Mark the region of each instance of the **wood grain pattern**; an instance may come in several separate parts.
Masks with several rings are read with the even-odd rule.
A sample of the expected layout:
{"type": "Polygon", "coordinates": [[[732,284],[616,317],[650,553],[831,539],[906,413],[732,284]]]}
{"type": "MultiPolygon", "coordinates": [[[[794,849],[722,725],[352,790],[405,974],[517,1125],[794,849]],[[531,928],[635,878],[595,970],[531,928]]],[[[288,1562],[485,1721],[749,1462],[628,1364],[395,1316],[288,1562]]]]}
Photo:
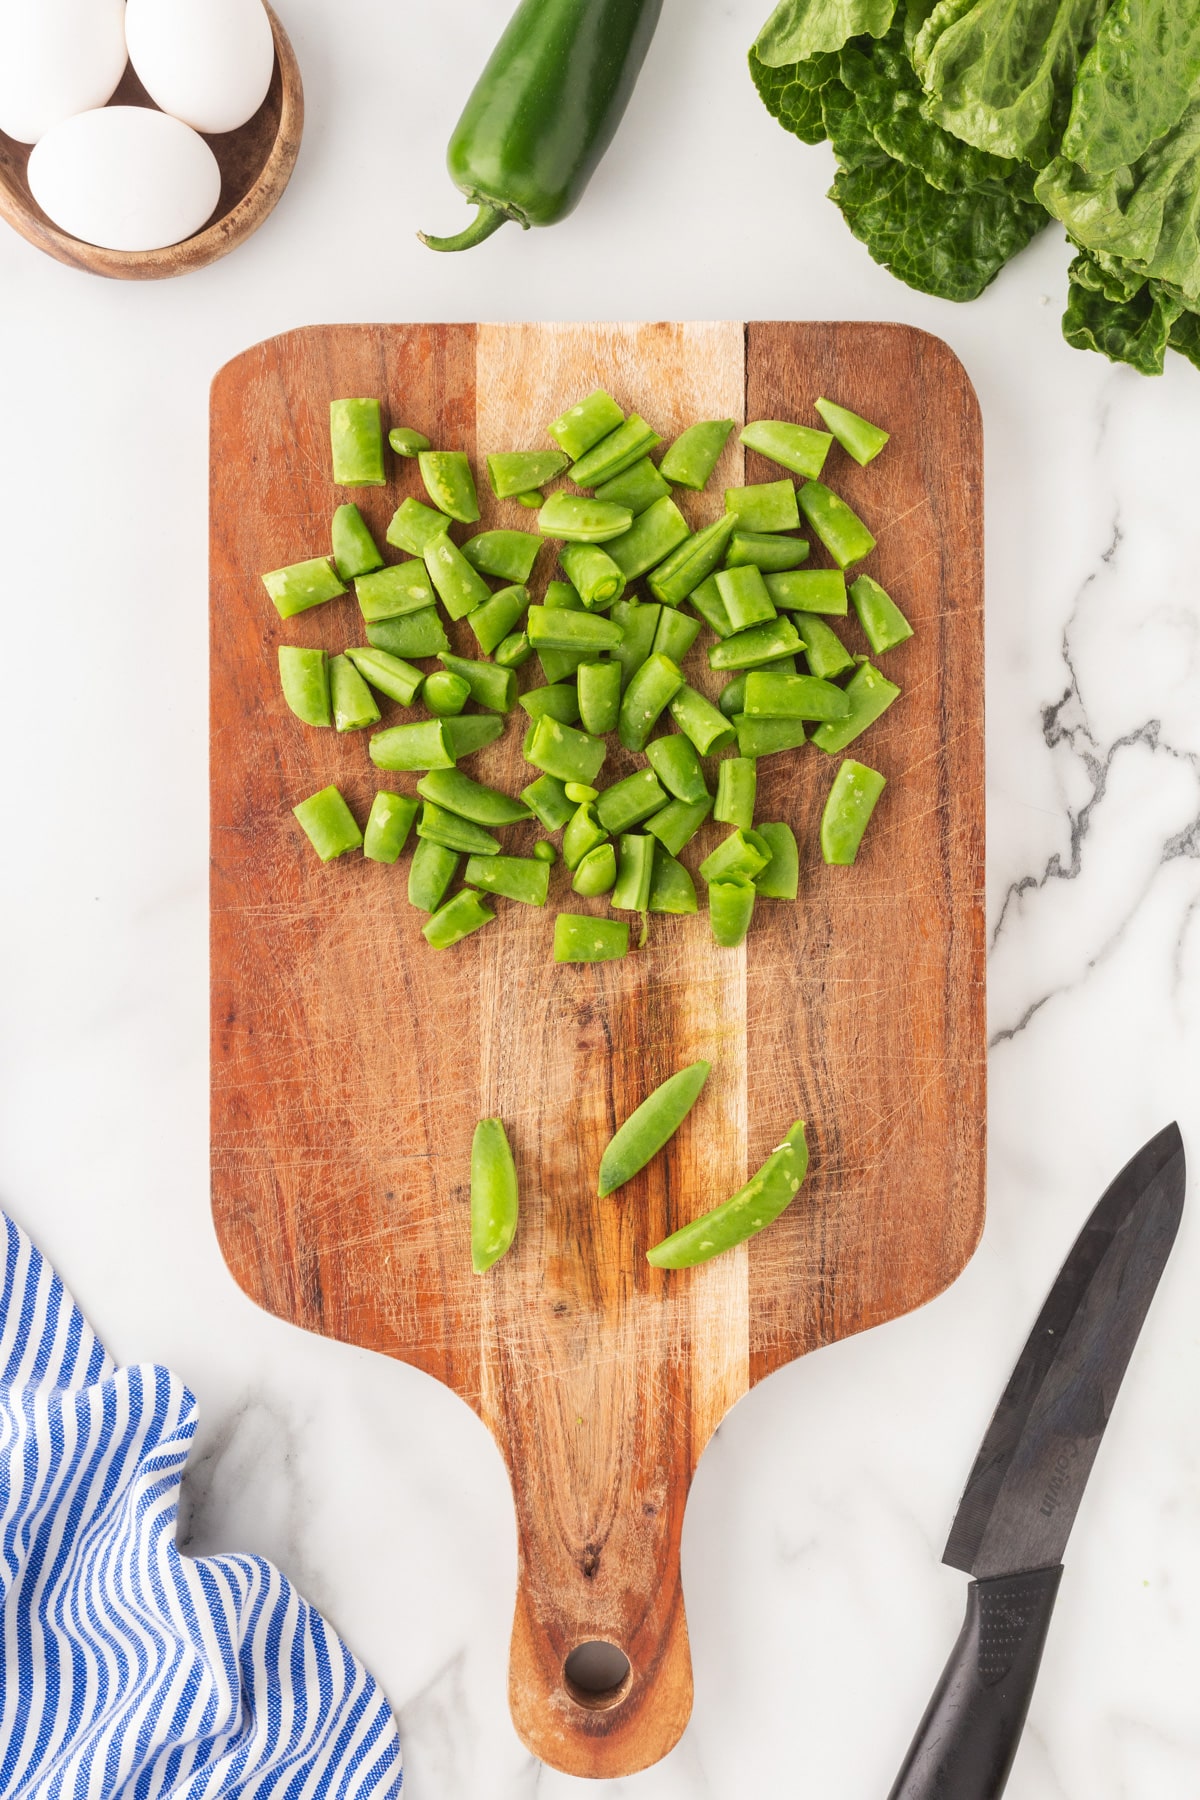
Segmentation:
{"type": "MultiPolygon", "coordinates": [[[[408,1360],[452,1386],[481,1414],[507,1459],[519,1524],[520,1570],[509,1696],[522,1738],[544,1760],[578,1775],[624,1775],[665,1755],[687,1722],[692,1686],[678,1564],[683,1511],[696,1462],[722,1415],[749,1385],[810,1348],[909,1310],[952,1280],[972,1252],[983,1217],[984,1082],[981,505],[979,419],[966,374],[940,341],[899,326],[712,325],[327,327],[292,333],[240,356],[214,383],[212,483],[213,979],[213,1197],[217,1231],[234,1276],[259,1304],[302,1325],[408,1360]],[[259,571],[326,550],[335,492],[328,481],[327,400],[337,393],[380,393],[397,422],[472,452],[540,444],[545,420],[599,381],[670,434],[695,416],[808,417],[822,391],[896,427],[885,455],[864,472],[835,450],[828,476],[875,528],[881,545],[869,565],[911,616],[918,635],[886,660],[905,695],[871,733],[869,759],[891,783],[854,870],[826,870],[815,833],[833,765],[815,749],[760,764],[760,818],[788,817],[802,839],[801,903],[760,906],[745,950],[717,953],[702,919],[656,919],[649,947],[620,965],[556,970],[548,916],[505,906],[498,922],[443,957],[428,950],[405,896],[405,865],[317,864],[290,819],[295,800],[335,780],[362,818],[376,785],[362,739],[306,730],[282,706],[275,675],[275,645],[360,641],[352,599],[281,624],[262,591],[259,571]],[[810,1120],[813,1166],[800,1200],[769,1233],[701,1270],[653,1272],[640,1254],[656,1237],[738,1186],[797,1115],[810,1120]],[[705,1095],[666,1154],[606,1203],[594,1199],[594,1171],[611,1128],[667,1073],[702,1054],[715,1063],[705,1095]],[[513,1252],[482,1282],[470,1273],[467,1224],[468,1147],[476,1118],[504,1116],[521,1169],[522,1225],[513,1252]],[[585,1704],[561,1674],[572,1646],[598,1636],[626,1650],[632,1677],[608,1705],[585,1704]]],[[[380,538],[399,497],[422,490],[411,464],[388,487],[354,494],[380,538]]],[[[472,768],[513,791],[524,781],[516,727],[472,768]]],[[[693,524],[711,516],[725,481],[743,479],[734,442],[709,495],[682,498],[693,524]]],[[[528,525],[530,516],[483,493],[484,525],[528,525]]],[[[560,868],[551,906],[604,907],[573,898],[560,868]]],[[[684,855],[693,864],[722,829],[711,826],[684,855]]],[[[779,473],[749,457],[746,480],[779,473]]],[[[553,572],[543,552],[534,587],[553,572]]]]}
{"type": "MultiPolygon", "coordinates": [[[[231,132],[204,136],[219,164],[223,185],[213,215],[200,231],[178,244],[152,251],[124,253],[88,244],[59,229],[38,206],[28,186],[27,168],[31,148],[0,132],[0,216],[37,248],[69,266],[109,278],[127,280],[163,279],[196,270],[220,259],[257,230],[276,205],[290,179],[299,150],[304,118],[303,84],[294,51],[278,16],[266,5],[277,49],[270,89],[261,107],[245,125],[231,132]]],[[[153,103],[130,65],[110,103],[152,107],[153,103]]]]}

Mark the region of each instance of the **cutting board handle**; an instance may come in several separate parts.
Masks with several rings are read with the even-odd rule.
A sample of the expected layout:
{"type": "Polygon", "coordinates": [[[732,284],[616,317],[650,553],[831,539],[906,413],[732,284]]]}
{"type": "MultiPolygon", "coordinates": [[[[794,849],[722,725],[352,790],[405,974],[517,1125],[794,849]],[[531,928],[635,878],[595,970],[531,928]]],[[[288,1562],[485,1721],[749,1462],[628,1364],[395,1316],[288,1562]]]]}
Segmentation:
{"type": "Polygon", "coordinates": [[[571,1544],[558,1528],[561,1515],[550,1494],[531,1491],[527,1470],[521,1487],[514,1486],[519,1528],[519,1581],[510,1655],[509,1696],[513,1721],[525,1745],[542,1761],[563,1772],[586,1778],[624,1777],[658,1761],[674,1747],[690,1718],[693,1691],[691,1661],[680,1574],[679,1538],[690,1471],[683,1468],[663,1509],[633,1491],[610,1544],[571,1544]]]}

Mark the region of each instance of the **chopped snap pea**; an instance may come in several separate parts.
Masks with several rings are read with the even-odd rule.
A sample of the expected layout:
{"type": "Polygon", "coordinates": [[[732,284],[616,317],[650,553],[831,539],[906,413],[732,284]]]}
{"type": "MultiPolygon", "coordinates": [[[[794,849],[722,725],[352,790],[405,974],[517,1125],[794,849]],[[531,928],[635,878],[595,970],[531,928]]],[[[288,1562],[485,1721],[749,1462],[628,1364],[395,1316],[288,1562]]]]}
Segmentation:
{"type": "Polygon", "coordinates": [[[435,604],[435,595],[425,564],[419,559],[410,559],[401,563],[367,573],[355,579],[355,592],[364,621],[374,622],[420,611],[435,604]]]}
{"type": "Polygon", "coordinates": [[[382,567],[383,558],[358,508],[352,502],[338,506],[333,515],[331,530],[331,543],[334,566],[344,582],[382,567]]]}
{"type": "Polygon", "coordinates": [[[445,532],[426,544],[423,556],[431,581],[451,618],[456,621],[464,618],[490,598],[491,591],[486,582],[471,566],[458,547],[445,532]]]}
{"type": "Polygon", "coordinates": [[[703,1059],[689,1065],[664,1081],[626,1118],[606,1145],[599,1168],[598,1197],[605,1198],[634,1177],[663,1149],[678,1130],[696,1102],[711,1072],[711,1064],[703,1059]]]}
{"type": "Polygon", "coordinates": [[[582,488],[596,487],[623,472],[641,459],[662,440],[659,436],[638,414],[633,414],[575,461],[569,472],[570,479],[582,488]]]}
{"type": "Polygon", "coordinates": [[[620,708],[622,668],[618,661],[597,661],[580,664],[576,676],[580,715],[584,728],[592,735],[602,737],[616,729],[620,708]]]}
{"type": "Polygon", "coordinates": [[[332,784],[291,809],[322,862],[327,862],[363,845],[363,835],[338,788],[332,784]]]}
{"type": "Polygon", "coordinates": [[[847,866],[854,863],[867,825],[886,784],[886,778],[878,772],[847,757],[839,767],[823,810],[820,834],[822,853],[826,864],[847,866]]]}
{"type": "Polygon", "coordinates": [[[595,497],[628,507],[635,517],[649,508],[655,501],[671,493],[670,485],[649,457],[643,457],[621,473],[600,484],[595,490],[595,497]]]}
{"type": "Polygon", "coordinates": [[[674,800],[648,820],[646,828],[672,856],[676,856],[696,834],[712,811],[712,797],[696,803],[674,800]]]}
{"type": "Polygon", "coordinates": [[[525,759],[546,773],[557,776],[564,781],[578,780],[591,783],[604,763],[607,752],[605,742],[544,715],[534,723],[525,759]]]}
{"type": "Polygon", "coordinates": [[[363,846],[364,856],[369,860],[392,864],[396,862],[405,845],[418,811],[418,803],[413,797],[381,789],[375,794],[364,835],[363,846]]]}
{"type": "Polygon", "coordinates": [[[773,620],[778,616],[760,569],[752,563],[720,571],[714,578],[734,634],[752,626],[773,620]]]}
{"type": "Polygon", "coordinates": [[[733,628],[714,575],[710,575],[692,591],[689,597],[690,604],[720,639],[732,635],[733,628]]]}
{"type": "Polygon", "coordinates": [[[839,443],[856,462],[864,467],[877,456],[889,440],[890,434],[855,413],[824,398],[817,398],[815,407],[839,443]]]}
{"type": "Polygon", "coordinates": [[[437,769],[427,773],[417,782],[417,793],[424,799],[479,825],[501,827],[526,820],[531,816],[531,808],[498,790],[476,781],[456,769],[437,769]]]}
{"type": "Polygon", "coordinates": [[[571,818],[575,809],[565,793],[565,784],[555,776],[543,774],[521,791],[521,799],[531,810],[545,830],[554,831],[562,828],[571,818]]]}
{"type": "Polygon", "coordinates": [[[578,805],[564,832],[563,843],[563,860],[568,870],[575,870],[590,852],[607,841],[607,834],[596,819],[591,805],[585,801],[578,805]]]}
{"type": "Polygon", "coordinates": [[[824,679],[832,679],[854,668],[854,659],[833,630],[820,618],[810,613],[796,613],[794,621],[803,644],[806,661],[812,674],[824,679]]]}
{"type": "Polygon", "coordinates": [[[548,899],[550,866],[540,858],[527,858],[501,854],[485,856],[470,856],[464,877],[467,884],[521,903],[544,907],[548,899]]]}
{"type": "Polygon", "coordinates": [[[380,400],[367,398],[344,398],[330,401],[330,435],[334,484],[345,486],[383,486],[386,481],[384,466],[380,400]]]}
{"type": "Polygon", "coordinates": [[[736,948],[744,942],[749,930],[757,894],[753,881],[746,877],[733,877],[710,882],[708,892],[710,925],[714,942],[722,947],[736,948]]]}
{"type": "Polygon", "coordinates": [[[657,599],[670,606],[678,605],[708,578],[722,558],[731,539],[733,528],[733,515],[726,514],[716,522],[683,541],[655,568],[647,584],[657,599]]]}
{"type": "Polygon", "coordinates": [[[705,488],[714,470],[734,425],[733,419],[699,422],[687,428],[671,445],[660,460],[660,471],[668,481],[695,491],[705,488]]]}
{"type": "Polygon", "coordinates": [[[441,721],[444,739],[454,760],[477,751],[496,741],[503,734],[504,723],[502,718],[493,714],[474,715],[463,714],[456,717],[446,718],[441,721]]]}
{"type": "Polygon", "coordinates": [[[538,534],[513,530],[496,530],[475,534],[462,545],[462,554],[477,572],[496,577],[514,585],[527,583],[542,545],[542,540],[538,534]]]}
{"type": "Polygon", "coordinates": [[[850,703],[850,714],[840,721],[824,723],[813,733],[812,741],[825,751],[831,753],[845,749],[897,699],[901,690],[868,662],[862,662],[843,691],[850,703]]]}
{"type": "MultiPolygon", "coordinates": [[[[524,503],[533,490],[540,489],[565,471],[571,458],[562,452],[511,452],[490,454],[486,458],[489,481],[497,499],[515,498],[524,503]]],[[[542,504],[540,494],[536,504],[542,504]]]]}
{"type": "Polygon", "coordinates": [[[434,913],[441,904],[458,868],[460,854],[427,838],[419,838],[410,865],[408,888],[408,901],[419,910],[434,913]]]}
{"type": "Polygon", "coordinates": [[[567,542],[559,555],[561,564],[570,582],[578,593],[585,608],[605,608],[619,599],[626,586],[626,576],[605,549],[596,543],[567,542]]]}
{"type": "Polygon", "coordinates": [[[753,878],[759,897],[794,901],[798,896],[799,873],[798,845],[792,828],[785,822],[761,823],[757,828],[757,835],[770,850],[770,862],[753,878]]]}
{"type": "Polygon", "coordinates": [[[615,650],[622,642],[622,628],[613,619],[593,613],[543,605],[530,607],[526,621],[526,629],[530,642],[539,653],[545,649],[582,652],[589,658],[600,652],[615,650]]]}
{"type": "Polygon", "coordinates": [[[528,510],[538,510],[544,502],[545,494],[539,489],[534,489],[522,493],[516,496],[517,503],[528,510]]]}
{"type": "Polygon", "coordinates": [[[725,1202],[678,1229],[646,1252],[648,1261],[657,1268],[680,1269],[696,1266],[743,1242],[774,1222],[791,1202],[804,1180],[809,1162],[803,1121],[795,1122],[782,1142],[746,1185],[725,1202]]]}
{"type": "Polygon", "coordinates": [[[450,647],[435,604],[412,613],[382,621],[366,622],[366,634],[369,644],[403,658],[433,656],[450,647]]]}
{"type": "Polygon", "coordinates": [[[646,747],[646,755],[653,771],[672,796],[693,804],[711,798],[700,759],[691,740],[681,732],[674,732],[652,741],[646,747]]]}
{"type": "Polygon", "coordinates": [[[335,729],[340,732],[359,730],[379,721],[381,714],[363,677],[347,656],[341,655],[329,659],[329,671],[332,707],[335,729]]]}
{"type": "Polygon", "coordinates": [[[603,389],[597,388],[564,412],[548,426],[548,433],[571,461],[575,461],[623,423],[626,416],[615,400],[603,389]]]}
{"type": "Polygon", "coordinates": [[[628,601],[622,600],[613,607],[611,618],[621,629],[622,637],[613,654],[622,671],[622,688],[627,687],[633,676],[652,653],[662,609],[658,603],[644,603],[635,598],[628,601]]]}
{"type": "Polygon", "coordinates": [[[415,429],[406,427],[393,427],[388,434],[388,442],[394,453],[407,459],[415,458],[420,451],[431,449],[431,441],[426,435],[415,429]]]}
{"type": "Polygon", "coordinates": [[[550,496],[538,512],[538,527],[542,535],[575,542],[602,543],[618,538],[629,529],[633,519],[630,509],[583,495],[575,495],[560,491],[550,496]]]}
{"type": "MultiPolygon", "coordinates": [[[[746,669],[733,676],[722,690],[718,700],[719,708],[726,717],[732,719],[745,710],[746,685],[752,670],[746,669]]],[[[796,674],[796,655],[788,655],[757,666],[761,669],[796,674]]]]}
{"type": "Polygon", "coordinates": [[[763,420],[748,424],[739,437],[743,445],[801,476],[808,478],[819,478],[833,440],[831,433],[783,421],[763,420]]]}
{"type": "Polygon", "coordinates": [[[469,684],[461,677],[443,669],[434,671],[424,678],[421,693],[422,701],[429,711],[439,716],[452,717],[462,712],[470,695],[469,684]]]}
{"type": "Polygon", "coordinates": [[[739,755],[756,760],[764,756],[798,748],[806,742],[807,730],[805,722],[797,718],[772,718],[756,717],[740,711],[733,714],[733,722],[736,727],[739,755]]]}
{"type": "Polygon", "coordinates": [[[734,670],[753,667],[796,652],[801,648],[799,636],[789,619],[781,618],[748,628],[711,646],[708,653],[710,667],[715,670],[734,670]]]}
{"type": "Polygon", "coordinates": [[[554,846],[548,839],[538,839],[533,848],[533,856],[537,859],[544,862],[548,865],[553,866],[557,860],[557,853],[554,846]]]}
{"type": "Polygon", "coordinates": [[[691,536],[686,520],[670,496],[661,499],[635,518],[624,532],[608,541],[608,554],[617,565],[627,580],[634,580],[659,564],[691,536]]]}
{"type": "MultiPolygon", "coordinates": [[[[529,604],[530,597],[528,589],[522,585],[511,585],[498,591],[468,615],[468,625],[484,653],[491,654],[504,666],[515,666],[498,656],[499,647],[508,637],[529,604]]],[[[527,634],[520,634],[524,636],[529,649],[527,634]]]]}
{"type": "Polygon", "coordinates": [[[555,918],[554,947],[554,960],[559,963],[593,963],[623,958],[629,951],[629,924],[625,921],[560,912],[555,918]]]}
{"type": "Polygon", "coordinates": [[[719,751],[734,742],[735,731],[718,708],[702,694],[689,686],[683,685],[670,702],[669,710],[676,725],[690,740],[702,756],[719,751]]]}
{"type": "Polygon", "coordinates": [[[783,532],[796,529],[800,523],[795,485],[789,479],[781,479],[775,482],[751,485],[725,490],[725,509],[735,517],[736,529],[758,533],[783,532]]]}
{"type": "Polygon", "coordinates": [[[610,905],[616,909],[643,913],[647,911],[652,874],[655,842],[652,837],[638,833],[625,833],[619,837],[617,879],[610,897],[610,905]]]}
{"type": "Polygon", "coordinates": [[[850,594],[861,626],[873,653],[881,654],[912,637],[913,631],[904,614],[878,582],[866,574],[859,576],[851,586],[850,594]]]}
{"type": "Polygon", "coordinates": [[[563,682],[532,688],[518,698],[518,703],[532,720],[546,713],[566,724],[574,724],[580,717],[578,694],[574,684],[563,682]]]}
{"type": "Polygon", "coordinates": [[[547,585],[543,601],[544,605],[551,610],[581,611],[585,610],[581,596],[569,581],[551,580],[547,585]]]}
{"type": "Polygon", "coordinates": [[[713,814],[715,822],[730,824],[748,832],[753,826],[756,791],[756,766],[752,759],[738,756],[721,761],[718,770],[718,788],[713,814]]]}
{"type": "MultiPolygon", "coordinates": [[[[524,631],[508,635],[498,644],[492,653],[495,661],[504,667],[515,669],[521,667],[534,654],[527,635],[524,631]]],[[[482,613],[486,608],[479,608],[482,613]]]]}
{"type": "Polygon", "coordinates": [[[493,712],[503,714],[511,711],[516,702],[516,673],[491,662],[484,662],[460,657],[443,652],[438,659],[446,669],[464,679],[468,684],[473,699],[480,705],[493,712]]]}
{"type": "Polygon", "coordinates": [[[818,613],[826,615],[843,616],[849,612],[845,576],[840,569],[810,569],[768,574],[765,578],[767,589],[775,605],[783,610],[818,613]]]}
{"type": "Polygon", "coordinates": [[[810,551],[810,542],[801,538],[780,534],[734,531],[730,539],[725,561],[728,568],[752,563],[765,573],[770,573],[793,569],[808,559],[810,551]]]}
{"type": "Polygon", "coordinates": [[[286,619],[343,594],[347,591],[328,558],[320,557],[265,573],[262,580],[281,617],[286,619]]]}
{"type": "Polygon", "coordinates": [[[422,450],[418,454],[418,466],[429,497],[437,508],[451,518],[467,523],[474,523],[480,516],[476,486],[466,452],[422,450]]]}
{"type": "Polygon", "coordinates": [[[517,1229],[519,1209],[518,1183],[514,1157],[502,1122],[498,1117],[480,1121],[475,1130],[472,1145],[470,1196],[472,1267],[476,1274],[486,1273],[510,1248],[517,1229]]]}
{"type": "Polygon", "coordinates": [[[329,727],[332,723],[330,681],[326,652],[322,649],[286,646],[278,648],[278,664],[282,691],[289,709],[303,722],[316,727],[329,727]]]}
{"type": "Polygon", "coordinates": [[[743,877],[751,879],[766,867],[770,857],[756,847],[742,828],[736,828],[699,865],[700,876],[708,883],[743,877]]]}
{"type": "Polygon", "coordinates": [[[369,744],[369,754],[377,767],[389,772],[399,772],[453,767],[455,759],[448,746],[446,734],[449,721],[440,719],[402,724],[374,733],[369,744]]]}
{"type": "MultiPolygon", "coordinates": [[[[346,652],[346,656],[364,680],[387,697],[403,705],[411,705],[420,691],[424,678],[422,671],[403,660],[377,648],[352,648],[346,652]]],[[[364,723],[373,723],[373,719],[366,719],[364,723]]],[[[380,717],[376,708],[375,719],[380,717]]]]}
{"type": "Polygon", "coordinates": [[[697,913],[698,906],[694,882],[687,868],[660,845],[656,847],[648,905],[648,910],[653,913],[682,915],[697,913]]]}
{"type": "Polygon", "coordinates": [[[423,934],[432,947],[442,949],[451,947],[495,918],[495,914],[474,889],[464,888],[449,901],[442,905],[422,929],[423,934]]]}
{"type": "Polygon", "coordinates": [[[700,621],[672,607],[664,606],[656,631],[652,654],[664,656],[676,664],[680,664],[700,632],[700,621]]]}
{"type": "Polygon", "coordinates": [[[618,722],[619,741],[626,750],[639,751],[643,749],[651,731],[666,707],[684,685],[681,671],[670,658],[653,652],[633,675],[622,698],[618,722]]]}
{"type": "Polygon", "coordinates": [[[595,846],[584,855],[575,869],[572,882],[573,890],[583,897],[598,897],[611,891],[616,879],[617,869],[616,851],[611,843],[606,841],[595,846]]]}
{"type": "Polygon", "coordinates": [[[447,532],[451,522],[448,516],[425,505],[412,497],[404,500],[393,516],[386,533],[387,542],[413,556],[421,557],[430,543],[443,533],[447,532]]]}
{"type": "Polygon", "coordinates": [[[473,856],[495,856],[501,851],[499,841],[484,828],[427,800],[423,805],[417,828],[418,837],[430,840],[446,848],[473,856]]]}
{"type": "Polygon", "coordinates": [[[876,546],[876,540],[864,523],[845,501],[819,482],[810,481],[800,490],[799,503],[807,521],[842,571],[869,553],[876,546]]]}
{"type": "Polygon", "coordinates": [[[668,803],[668,795],[652,768],[643,768],[607,788],[598,798],[595,809],[598,823],[610,835],[617,835],[643,822],[668,803]]]}
{"type": "Polygon", "coordinates": [[[841,720],[849,716],[851,704],[845,692],[834,684],[810,675],[780,673],[773,670],[750,670],[746,676],[744,712],[752,716],[775,718],[797,718],[814,721],[841,720]]]}

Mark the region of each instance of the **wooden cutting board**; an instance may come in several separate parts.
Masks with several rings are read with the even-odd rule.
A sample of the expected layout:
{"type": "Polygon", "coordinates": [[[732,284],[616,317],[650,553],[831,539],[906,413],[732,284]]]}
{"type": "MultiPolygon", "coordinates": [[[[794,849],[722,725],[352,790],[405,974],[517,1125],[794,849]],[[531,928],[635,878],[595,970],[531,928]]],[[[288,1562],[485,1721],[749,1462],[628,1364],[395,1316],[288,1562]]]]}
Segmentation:
{"type": "MultiPolygon", "coordinates": [[[[212,1164],[215,1225],[231,1271],[254,1301],[296,1324],[406,1360],[448,1384],[479,1412],[507,1461],[518,1519],[520,1566],[509,1695],[517,1731],[538,1757],[578,1776],[625,1776],[665,1755],[687,1724],[693,1690],[678,1557],[685,1502],[699,1455],[726,1411],[750,1386],[799,1355],[917,1307],[959,1274],[978,1240],[984,1209],[985,1067],[981,440],[977,404],[966,374],[944,342],[905,326],[711,323],[312,327],[257,345],[219,372],[212,393],[212,1164]],[[825,476],[872,525],[880,545],[867,564],[910,616],[916,636],[884,660],[905,693],[858,748],[890,781],[856,867],[827,869],[818,855],[818,822],[835,763],[813,748],[760,763],[758,818],[790,820],[801,842],[800,902],[760,904],[743,950],[713,948],[705,917],[654,919],[648,946],[619,964],[564,969],[551,963],[552,910],[583,910],[559,864],[548,911],[502,904],[498,921],[446,954],[428,949],[406,898],[406,871],[351,858],[322,867],[291,819],[294,802],[335,781],[363,820],[377,784],[364,736],[305,729],[284,708],[276,675],[276,646],[362,642],[352,596],[281,624],[259,581],[261,571],[327,551],[332,507],[326,408],[335,395],[381,395],[386,415],[478,460],[490,450],[548,446],[544,423],[599,383],[669,437],[697,417],[816,419],[810,403],[822,393],[892,427],[892,443],[866,471],[834,447],[825,476]],[[654,1272],[642,1252],[668,1230],[738,1188],[798,1116],[809,1121],[812,1171],[792,1209],[762,1237],[692,1272],[654,1272]],[[666,1153],[613,1198],[595,1199],[596,1165],[612,1128],[665,1076],[702,1055],[715,1065],[703,1097],[666,1153]],[[485,1279],[472,1275],[468,1247],[468,1148],[476,1120],[503,1116],[519,1163],[523,1215],[515,1248],[485,1279]],[[630,1659],[626,1681],[600,1696],[569,1684],[563,1662],[590,1639],[613,1643],[630,1659]]],[[[713,516],[726,483],[777,478],[778,469],[742,452],[733,436],[707,495],[680,497],[694,524],[713,516]]],[[[514,793],[528,778],[515,723],[467,767],[514,793]]],[[[396,463],[389,488],[353,494],[379,538],[400,498],[421,491],[416,465],[396,463]]],[[[482,527],[532,525],[515,502],[495,503],[481,478],[482,527]]],[[[723,828],[710,826],[685,854],[692,866],[723,828]]],[[[533,586],[554,572],[544,552],[533,586]]]]}

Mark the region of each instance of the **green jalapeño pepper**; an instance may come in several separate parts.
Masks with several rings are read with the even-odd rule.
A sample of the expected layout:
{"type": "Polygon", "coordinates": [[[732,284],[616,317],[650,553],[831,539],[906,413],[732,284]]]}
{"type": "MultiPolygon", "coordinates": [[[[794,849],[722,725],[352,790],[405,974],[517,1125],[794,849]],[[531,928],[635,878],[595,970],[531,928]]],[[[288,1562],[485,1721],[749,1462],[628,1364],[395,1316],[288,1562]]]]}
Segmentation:
{"type": "Polygon", "coordinates": [[[482,242],[509,219],[525,227],[553,225],[574,209],[617,129],[658,22],[662,0],[521,0],[466,104],[450,140],[447,161],[452,180],[479,210],[474,222],[454,238],[421,237],[435,250],[461,250],[482,242]]]}

